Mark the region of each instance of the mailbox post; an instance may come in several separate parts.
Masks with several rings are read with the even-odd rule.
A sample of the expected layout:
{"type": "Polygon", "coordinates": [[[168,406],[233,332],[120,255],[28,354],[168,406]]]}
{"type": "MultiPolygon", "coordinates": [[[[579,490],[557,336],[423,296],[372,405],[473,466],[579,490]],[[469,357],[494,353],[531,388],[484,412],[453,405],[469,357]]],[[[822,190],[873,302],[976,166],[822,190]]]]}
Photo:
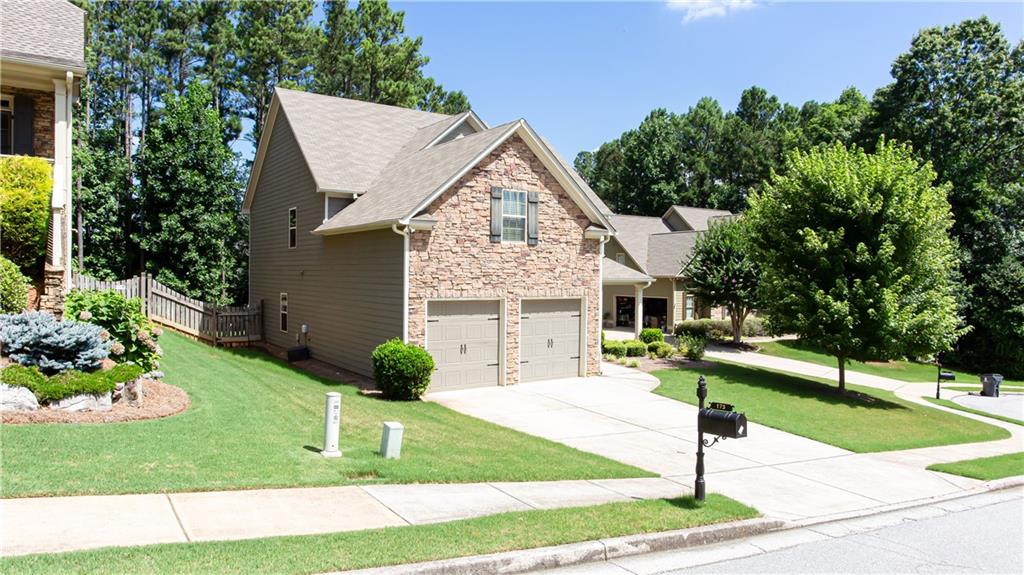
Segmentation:
{"type": "Polygon", "coordinates": [[[941,382],[944,381],[955,381],[955,373],[942,370],[941,361],[937,355],[936,362],[938,372],[937,376],[936,393],[935,398],[940,400],[941,382]]]}
{"type": "Polygon", "coordinates": [[[721,439],[746,437],[747,423],[745,414],[733,412],[733,405],[712,402],[710,408],[705,408],[705,400],[707,396],[707,387],[705,378],[701,375],[698,380],[697,395],[699,401],[698,424],[698,437],[695,485],[694,489],[695,497],[698,501],[704,501],[706,494],[704,475],[704,448],[709,448],[721,439]],[[704,438],[705,432],[715,436],[714,440],[709,441],[704,438]]]}

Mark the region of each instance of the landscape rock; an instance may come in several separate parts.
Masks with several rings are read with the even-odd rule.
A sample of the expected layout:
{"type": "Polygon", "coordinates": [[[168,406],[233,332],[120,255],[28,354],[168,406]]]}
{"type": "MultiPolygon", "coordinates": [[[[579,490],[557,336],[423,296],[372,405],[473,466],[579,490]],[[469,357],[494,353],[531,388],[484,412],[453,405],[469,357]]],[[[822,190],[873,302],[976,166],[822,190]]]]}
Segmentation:
{"type": "Polygon", "coordinates": [[[30,411],[39,409],[38,401],[32,391],[24,387],[16,386],[10,386],[6,384],[0,384],[0,411],[30,411]]]}
{"type": "Polygon", "coordinates": [[[140,377],[135,380],[123,383],[118,383],[113,393],[113,401],[123,401],[128,405],[137,406],[141,403],[143,396],[143,386],[144,378],[140,377]]]}
{"type": "Polygon", "coordinates": [[[110,411],[112,408],[112,394],[108,392],[104,394],[84,394],[68,397],[56,402],[50,404],[50,408],[60,410],[73,412],[88,411],[110,411]]]}
{"type": "Polygon", "coordinates": [[[106,371],[111,369],[118,364],[113,360],[108,357],[101,360],[100,367],[101,371],[106,371]]]}

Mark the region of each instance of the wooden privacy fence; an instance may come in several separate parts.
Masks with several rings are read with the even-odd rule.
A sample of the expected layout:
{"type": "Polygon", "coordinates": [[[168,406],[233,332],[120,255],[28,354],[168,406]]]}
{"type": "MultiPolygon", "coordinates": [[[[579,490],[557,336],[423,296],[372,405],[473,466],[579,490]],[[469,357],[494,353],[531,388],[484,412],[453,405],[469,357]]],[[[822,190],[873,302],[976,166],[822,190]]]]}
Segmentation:
{"type": "Polygon", "coordinates": [[[260,304],[241,306],[220,306],[185,296],[162,284],[147,274],[123,280],[111,281],[102,281],[80,274],[74,274],[73,285],[76,289],[89,290],[115,290],[130,298],[141,298],[143,311],[151,320],[176,330],[211,342],[215,345],[248,343],[262,340],[262,312],[260,304]]]}

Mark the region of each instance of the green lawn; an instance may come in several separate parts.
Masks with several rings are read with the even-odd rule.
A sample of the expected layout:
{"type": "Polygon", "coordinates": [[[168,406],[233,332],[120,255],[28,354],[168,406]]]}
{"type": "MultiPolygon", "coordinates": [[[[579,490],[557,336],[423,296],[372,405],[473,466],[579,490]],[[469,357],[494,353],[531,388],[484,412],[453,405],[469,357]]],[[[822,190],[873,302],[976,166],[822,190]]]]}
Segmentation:
{"type": "Polygon", "coordinates": [[[456,482],[549,480],[651,476],[648,472],[460,414],[436,404],[419,402],[389,402],[361,395],[356,388],[305,374],[258,351],[216,349],[169,332],[160,341],[167,354],[162,363],[167,382],[186,389],[193,403],[186,412],[165,419],[113,424],[4,425],[2,446],[3,478],[0,494],[4,497],[187,491],[400,482],[456,482]],[[324,459],[317,453],[322,441],[324,392],[335,391],[342,393],[342,459],[324,459]],[[398,420],[406,426],[401,460],[383,460],[377,453],[383,421],[398,420]]]}
{"type": "Polygon", "coordinates": [[[167,544],[9,558],[0,560],[0,571],[7,574],[96,573],[174,574],[181,573],[315,573],[426,561],[564,544],[633,534],[674,530],[758,516],[755,510],[723,496],[711,494],[703,505],[690,498],[614,503],[590,507],[508,513],[447,523],[306,536],[294,536],[238,541],[167,544]]]}
{"type": "MultiPolygon", "coordinates": [[[[935,382],[938,369],[933,365],[908,361],[870,362],[850,361],[846,367],[850,370],[910,382],[935,382]]],[[[837,359],[805,346],[798,340],[779,340],[758,343],[762,353],[769,355],[808,362],[831,367],[837,367],[837,359]]],[[[957,382],[979,383],[978,374],[971,373],[950,368],[943,368],[955,373],[957,382]]],[[[1005,379],[1003,385],[1024,385],[1021,381],[1005,379]]]]}
{"type": "Polygon", "coordinates": [[[1019,420],[1012,418],[966,407],[949,400],[943,399],[938,399],[926,396],[922,398],[932,403],[938,405],[965,412],[983,416],[1002,421],[1019,425],[1024,426],[1024,421],[1019,420]]]}
{"type": "Polygon", "coordinates": [[[737,411],[745,412],[749,420],[856,452],[874,452],[1003,439],[1011,435],[1004,429],[902,400],[891,392],[858,386],[848,386],[850,394],[842,398],[834,384],[763,369],[714,361],[711,368],[663,370],[652,372],[661,382],[655,393],[691,404],[697,404],[695,390],[698,375],[705,375],[708,385],[708,400],[734,404],[737,411]]]}
{"type": "Polygon", "coordinates": [[[988,481],[1013,476],[1024,475],[1024,452],[1003,455],[928,466],[928,470],[943,472],[988,481]]]}

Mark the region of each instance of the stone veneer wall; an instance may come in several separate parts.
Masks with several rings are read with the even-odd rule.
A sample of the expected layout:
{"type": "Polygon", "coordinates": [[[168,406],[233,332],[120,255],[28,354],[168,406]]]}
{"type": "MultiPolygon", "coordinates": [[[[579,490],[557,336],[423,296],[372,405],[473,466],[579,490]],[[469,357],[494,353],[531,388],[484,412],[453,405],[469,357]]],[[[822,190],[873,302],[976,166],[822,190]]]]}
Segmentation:
{"type": "MultiPolygon", "coordinates": [[[[0,93],[11,95],[29,95],[34,99],[33,138],[33,156],[54,159],[54,136],[55,104],[53,91],[43,91],[16,87],[0,84],[0,93]]],[[[16,105],[14,114],[18,114],[18,110],[16,105]]]]}
{"type": "Polygon", "coordinates": [[[519,382],[519,331],[520,297],[586,297],[587,323],[588,375],[596,375],[600,368],[600,336],[598,321],[600,290],[599,241],[583,238],[590,221],[518,135],[503,144],[430,205],[426,211],[439,220],[431,232],[412,232],[410,243],[409,268],[409,341],[424,346],[428,299],[481,298],[506,299],[506,384],[519,382]],[[538,192],[538,246],[529,246],[525,243],[490,243],[490,195],[492,186],[538,192]]]}

